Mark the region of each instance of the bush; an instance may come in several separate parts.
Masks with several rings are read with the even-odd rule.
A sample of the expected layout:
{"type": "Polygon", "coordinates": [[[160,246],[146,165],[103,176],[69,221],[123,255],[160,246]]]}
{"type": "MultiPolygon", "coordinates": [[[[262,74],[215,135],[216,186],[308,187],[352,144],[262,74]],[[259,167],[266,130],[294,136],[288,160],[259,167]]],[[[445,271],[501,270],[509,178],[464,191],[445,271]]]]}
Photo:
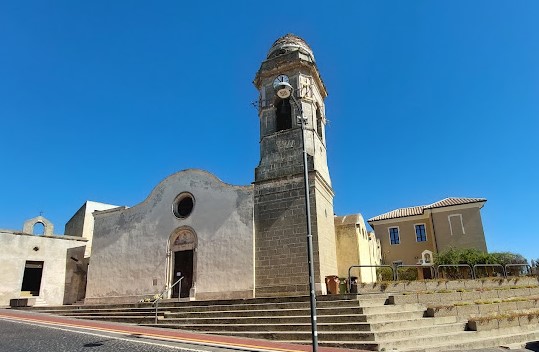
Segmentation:
{"type": "Polygon", "coordinates": [[[393,276],[393,272],[390,268],[384,267],[380,268],[378,268],[376,269],[377,277],[378,281],[391,281],[394,279],[393,276]]]}
{"type": "MultiPolygon", "coordinates": [[[[436,265],[447,265],[466,264],[472,266],[479,264],[491,264],[504,266],[508,264],[527,264],[527,260],[522,255],[509,252],[498,252],[488,253],[475,249],[461,249],[451,248],[435,255],[434,261],[436,265]]],[[[478,271],[478,276],[497,276],[501,274],[502,269],[498,267],[480,267],[478,271]]],[[[455,279],[456,278],[463,278],[463,276],[465,269],[461,268],[446,268],[445,270],[447,278],[455,279]]],[[[512,268],[512,272],[516,272],[519,276],[526,268],[512,268]]]]}
{"type": "Polygon", "coordinates": [[[434,264],[439,265],[446,264],[444,265],[466,264],[473,266],[477,264],[497,264],[505,266],[507,264],[527,264],[527,260],[522,255],[509,252],[498,252],[488,253],[475,249],[461,249],[451,248],[447,250],[434,255],[434,264]]]}
{"type": "Polygon", "coordinates": [[[402,268],[398,268],[398,276],[399,280],[408,281],[413,281],[418,279],[418,269],[422,269],[421,268],[409,267],[404,267],[402,268]]]}

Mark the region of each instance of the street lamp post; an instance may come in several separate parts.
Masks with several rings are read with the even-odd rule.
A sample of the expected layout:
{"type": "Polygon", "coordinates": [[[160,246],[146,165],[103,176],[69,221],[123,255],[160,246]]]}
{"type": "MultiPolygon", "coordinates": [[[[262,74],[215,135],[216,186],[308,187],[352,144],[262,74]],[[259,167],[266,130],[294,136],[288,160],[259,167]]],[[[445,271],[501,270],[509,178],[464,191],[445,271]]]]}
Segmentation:
{"type": "Polygon", "coordinates": [[[306,217],[307,241],[308,263],[310,302],[311,328],[312,332],[312,346],[313,352],[318,352],[318,337],[317,324],[316,301],[314,274],[313,246],[311,220],[310,203],[310,195],[308,173],[308,164],[306,147],[305,142],[305,133],[307,120],[303,114],[303,110],[293,94],[293,87],[287,82],[281,82],[275,86],[276,94],[282,99],[291,98],[299,113],[298,122],[301,126],[303,160],[304,174],[305,199],[306,217]]]}

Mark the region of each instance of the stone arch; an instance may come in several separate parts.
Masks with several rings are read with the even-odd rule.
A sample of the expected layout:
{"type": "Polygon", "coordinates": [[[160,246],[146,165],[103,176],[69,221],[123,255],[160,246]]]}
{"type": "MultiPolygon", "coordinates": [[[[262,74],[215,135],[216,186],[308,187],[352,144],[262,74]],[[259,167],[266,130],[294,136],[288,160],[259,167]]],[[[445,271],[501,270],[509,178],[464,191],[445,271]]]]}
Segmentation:
{"type": "Polygon", "coordinates": [[[194,229],[188,226],[183,226],[174,230],[169,237],[167,248],[168,258],[168,286],[173,285],[180,277],[184,277],[181,283],[170,291],[170,297],[174,297],[194,299],[196,291],[197,267],[197,254],[198,238],[194,229]]]}
{"type": "Polygon", "coordinates": [[[198,239],[194,229],[188,226],[182,226],[173,231],[169,239],[169,252],[172,252],[184,250],[196,250],[198,243],[198,239]]]}
{"type": "Polygon", "coordinates": [[[39,223],[43,225],[44,228],[43,235],[48,236],[52,236],[53,234],[54,227],[52,223],[47,219],[41,216],[39,216],[25,221],[23,225],[23,231],[24,233],[33,234],[34,226],[39,223]]]}
{"type": "Polygon", "coordinates": [[[290,103],[290,98],[284,99],[280,99],[278,98],[274,104],[275,108],[275,131],[278,132],[283,130],[287,130],[292,128],[293,124],[292,123],[292,107],[290,103]]]}

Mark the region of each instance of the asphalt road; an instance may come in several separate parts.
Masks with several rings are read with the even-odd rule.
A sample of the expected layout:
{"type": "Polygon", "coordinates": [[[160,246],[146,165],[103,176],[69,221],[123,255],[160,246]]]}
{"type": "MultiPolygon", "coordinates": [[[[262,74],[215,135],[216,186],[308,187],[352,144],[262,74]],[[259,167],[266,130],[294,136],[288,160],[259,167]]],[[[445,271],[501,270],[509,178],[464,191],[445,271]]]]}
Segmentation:
{"type": "Polygon", "coordinates": [[[169,352],[180,351],[207,352],[219,352],[236,351],[231,349],[201,346],[195,346],[183,343],[151,340],[134,335],[126,336],[117,336],[104,332],[90,332],[82,329],[47,326],[31,323],[0,320],[0,352],[119,352],[123,351],[136,352],[169,352]]]}

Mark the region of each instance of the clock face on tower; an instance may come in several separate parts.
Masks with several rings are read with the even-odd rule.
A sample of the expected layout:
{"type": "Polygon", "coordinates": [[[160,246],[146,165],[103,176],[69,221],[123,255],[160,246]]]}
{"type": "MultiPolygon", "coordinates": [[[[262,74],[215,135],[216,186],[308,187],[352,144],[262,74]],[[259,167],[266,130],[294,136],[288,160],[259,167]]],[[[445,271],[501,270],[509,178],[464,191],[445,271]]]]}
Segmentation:
{"type": "Polygon", "coordinates": [[[281,74],[276,77],[273,82],[273,87],[276,88],[278,84],[284,82],[289,83],[289,79],[288,76],[281,74]]]}

